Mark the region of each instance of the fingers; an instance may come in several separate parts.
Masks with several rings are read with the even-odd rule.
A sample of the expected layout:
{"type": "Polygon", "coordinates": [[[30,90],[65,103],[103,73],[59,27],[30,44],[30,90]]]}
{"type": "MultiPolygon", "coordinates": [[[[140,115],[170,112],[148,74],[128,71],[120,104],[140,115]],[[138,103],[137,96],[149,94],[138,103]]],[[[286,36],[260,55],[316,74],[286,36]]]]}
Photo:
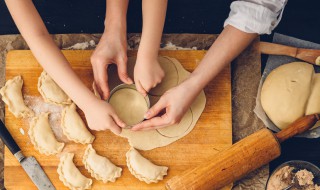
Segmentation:
{"type": "Polygon", "coordinates": [[[126,127],[126,124],[115,114],[112,115],[112,116],[115,123],[122,128],[126,127]]]}
{"type": "Polygon", "coordinates": [[[119,58],[115,61],[117,61],[118,70],[118,74],[121,81],[127,84],[131,84],[133,83],[132,79],[128,76],[127,71],[127,58],[119,58]]]}
{"type": "Polygon", "coordinates": [[[135,131],[142,130],[147,130],[160,128],[171,125],[170,124],[170,122],[166,114],[161,117],[155,117],[149,120],[144,121],[134,126],[131,130],[135,131]]]}
{"type": "Polygon", "coordinates": [[[109,128],[114,134],[119,135],[121,133],[121,129],[117,124],[113,122],[114,123],[110,124],[109,128]]]}
{"type": "Polygon", "coordinates": [[[147,94],[147,91],[143,88],[140,82],[141,81],[136,81],[135,84],[138,92],[139,92],[144,96],[148,95],[147,94]]]}
{"type": "Polygon", "coordinates": [[[108,83],[107,66],[109,65],[105,64],[101,67],[102,66],[93,68],[94,73],[95,83],[98,91],[101,97],[105,100],[109,97],[109,88],[108,83]]]}
{"type": "Polygon", "coordinates": [[[160,100],[148,110],[144,116],[145,119],[149,119],[156,116],[157,115],[164,109],[166,108],[166,102],[164,98],[160,98],[160,100]]]}

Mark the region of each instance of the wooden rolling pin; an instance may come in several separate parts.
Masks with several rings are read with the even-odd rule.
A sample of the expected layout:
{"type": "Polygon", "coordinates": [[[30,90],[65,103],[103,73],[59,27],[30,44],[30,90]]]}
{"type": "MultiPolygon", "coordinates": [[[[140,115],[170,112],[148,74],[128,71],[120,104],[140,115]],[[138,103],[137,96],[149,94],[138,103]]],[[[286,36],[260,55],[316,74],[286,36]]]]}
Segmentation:
{"type": "Polygon", "coordinates": [[[189,169],[178,176],[175,176],[166,183],[166,189],[171,190],[217,190],[235,181],[240,179],[252,171],[253,171],[268,163],[279,156],[281,153],[280,143],[296,135],[304,132],[313,127],[315,123],[319,120],[319,115],[315,114],[299,119],[285,129],[275,134],[265,128],[247,137],[231,146],[230,148],[219,153],[213,157],[208,159],[208,161],[194,168],[189,169]]]}
{"type": "Polygon", "coordinates": [[[279,55],[284,55],[293,57],[307,62],[313,64],[320,65],[320,57],[317,62],[317,59],[320,55],[320,50],[311,49],[307,49],[294,47],[288,46],[272,43],[264,42],[260,42],[260,52],[264,54],[279,55]]]}

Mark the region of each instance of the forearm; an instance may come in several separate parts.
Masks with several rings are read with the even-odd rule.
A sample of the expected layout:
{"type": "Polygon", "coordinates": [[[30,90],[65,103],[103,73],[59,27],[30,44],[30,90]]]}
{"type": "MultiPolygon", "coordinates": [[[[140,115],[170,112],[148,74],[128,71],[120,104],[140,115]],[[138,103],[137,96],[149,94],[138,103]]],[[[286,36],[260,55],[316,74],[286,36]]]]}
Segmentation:
{"type": "Polygon", "coordinates": [[[153,58],[155,58],[158,56],[158,52],[160,47],[161,38],[163,30],[165,20],[167,4],[167,0],[143,0],[142,4],[143,20],[143,24],[142,35],[140,45],[138,52],[138,56],[142,54],[145,58],[145,56],[149,56],[153,58]]]}
{"type": "Polygon", "coordinates": [[[189,86],[191,85],[198,93],[214,78],[219,74],[221,70],[242,52],[255,38],[257,34],[246,33],[239,30],[229,25],[225,27],[225,28],[211,47],[208,51],[205,56],[201,61],[199,65],[190,76],[184,83],[189,86]]]}
{"type": "Polygon", "coordinates": [[[23,1],[17,0],[7,0],[6,3],[11,14],[19,30],[29,46],[37,60],[48,73],[54,80],[70,97],[81,109],[85,108],[90,102],[95,97],[85,85],[81,81],[73,71],[66,59],[60,51],[49,34],[44,25],[38,13],[33,4],[30,0],[23,1]]]}
{"type": "Polygon", "coordinates": [[[109,33],[107,32],[113,33],[117,33],[124,37],[126,36],[126,19],[128,4],[128,0],[106,0],[106,9],[105,28],[105,33],[109,33]]]}

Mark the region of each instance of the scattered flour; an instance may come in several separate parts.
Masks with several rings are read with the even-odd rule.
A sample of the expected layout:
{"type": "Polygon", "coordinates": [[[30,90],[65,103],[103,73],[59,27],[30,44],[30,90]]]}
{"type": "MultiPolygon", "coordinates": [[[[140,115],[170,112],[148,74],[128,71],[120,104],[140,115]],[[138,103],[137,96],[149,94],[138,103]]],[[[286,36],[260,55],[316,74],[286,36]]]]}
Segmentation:
{"type": "Polygon", "coordinates": [[[160,49],[167,50],[197,50],[197,47],[187,48],[182,47],[174,45],[172,42],[167,43],[163,48],[160,49]]]}
{"type": "Polygon", "coordinates": [[[61,114],[63,107],[47,103],[41,98],[43,97],[24,95],[25,104],[34,111],[36,115],[40,115],[38,114],[43,113],[49,112],[50,113],[49,118],[49,122],[52,129],[58,141],[68,142],[67,138],[63,133],[61,126],[61,114]]]}
{"type": "Polygon", "coordinates": [[[23,128],[19,128],[20,133],[23,135],[25,135],[25,132],[23,128]]]}
{"type": "Polygon", "coordinates": [[[88,41],[90,42],[85,42],[77,43],[69,47],[65,48],[62,49],[71,50],[84,50],[90,47],[95,47],[96,45],[95,41],[93,40],[88,41]]]}

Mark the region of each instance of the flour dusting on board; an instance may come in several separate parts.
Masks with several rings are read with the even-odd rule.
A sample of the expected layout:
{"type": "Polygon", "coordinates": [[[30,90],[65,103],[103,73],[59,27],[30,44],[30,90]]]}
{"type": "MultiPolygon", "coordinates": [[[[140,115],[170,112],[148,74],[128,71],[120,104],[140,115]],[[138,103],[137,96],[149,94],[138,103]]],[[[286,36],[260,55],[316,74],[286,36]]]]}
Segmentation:
{"type": "Polygon", "coordinates": [[[52,129],[58,141],[68,142],[67,138],[63,133],[61,126],[61,114],[63,107],[47,103],[40,97],[36,96],[32,96],[26,95],[24,96],[25,104],[34,111],[37,116],[41,114],[41,113],[45,113],[49,112],[49,122],[52,129]]]}
{"type": "Polygon", "coordinates": [[[96,45],[95,41],[93,40],[88,41],[90,42],[85,42],[77,43],[69,47],[65,48],[62,49],[71,50],[84,50],[90,47],[95,47],[96,45]]]}

